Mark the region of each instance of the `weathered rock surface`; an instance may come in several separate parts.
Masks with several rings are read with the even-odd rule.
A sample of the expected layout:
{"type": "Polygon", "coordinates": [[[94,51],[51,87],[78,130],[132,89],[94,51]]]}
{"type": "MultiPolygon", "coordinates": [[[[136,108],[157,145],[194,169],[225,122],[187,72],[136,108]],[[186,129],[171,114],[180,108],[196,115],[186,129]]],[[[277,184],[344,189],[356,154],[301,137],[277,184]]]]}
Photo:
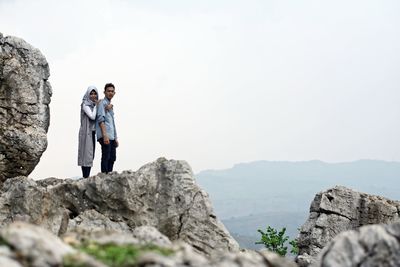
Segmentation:
{"type": "Polygon", "coordinates": [[[21,175],[27,175],[32,172],[39,161],[42,154],[45,150],[47,146],[47,139],[46,135],[49,125],[49,105],[52,92],[50,84],[48,81],[49,75],[49,67],[47,61],[40,51],[23,40],[19,38],[9,36],[5,37],[0,32],[0,183],[9,178],[21,175]]]}
{"type": "Polygon", "coordinates": [[[176,244],[172,247],[175,253],[171,256],[164,256],[151,253],[146,253],[139,259],[138,266],[149,267],[182,267],[186,266],[195,267],[298,267],[295,263],[276,254],[268,251],[263,251],[259,252],[251,251],[223,252],[215,255],[210,258],[206,258],[201,255],[196,253],[190,246],[183,244],[176,244]]]}
{"type": "Polygon", "coordinates": [[[317,194],[311,205],[309,218],[301,228],[298,242],[299,248],[299,256],[296,258],[300,266],[306,266],[313,262],[318,254],[335,236],[344,231],[356,229],[362,226],[372,224],[389,223],[398,221],[400,216],[400,202],[391,200],[381,197],[358,192],[352,190],[341,186],[338,186],[334,188],[317,194]]]}
{"type": "Polygon", "coordinates": [[[145,165],[136,172],[126,171],[121,173],[101,174],[86,179],[74,180],[68,179],[64,180],[52,178],[36,181],[22,176],[9,179],[4,183],[0,196],[0,225],[6,225],[16,220],[22,220],[45,227],[55,234],[61,235],[69,231],[82,232],[90,232],[94,230],[111,230],[129,233],[139,226],[153,226],[171,240],[181,240],[191,245],[199,252],[205,254],[210,254],[216,251],[238,250],[238,245],[215,215],[206,192],[199,188],[195,182],[190,166],[184,161],[168,160],[161,158],[156,161],[145,165]]]}
{"type": "Polygon", "coordinates": [[[312,266],[319,267],[334,267],[338,266],[345,267],[359,266],[364,267],[395,267],[400,266],[400,222],[389,225],[372,225],[364,226],[356,230],[348,231],[341,233],[332,240],[322,251],[319,255],[317,262],[312,266]]]}
{"type": "MultiPolygon", "coordinates": [[[[46,230],[38,226],[20,222],[15,222],[3,228],[0,232],[0,238],[3,242],[0,246],[0,264],[5,264],[0,266],[15,267],[36,267],[69,266],[106,267],[106,265],[88,255],[83,253],[69,245],[71,243],[78,246],[84,244],[79,241],[71,242],[71,237],[67,236],[62,240],[57,237],[46,230]]],[[[210,258],[198,253],[193,247],[180,241],[169,243],[166,247],[171,253],[167,257],[155,252],[157,251],[148,252],[140,251],[140,245],[145,244],[149,240],[142,240],[141,237],[146,237],[150,233],[151,237],[155,233],[154,229],[139,227],[136,231],[140,239],[132,238],[129,234],[125,234],[126,238],[116,235],[110,235],[103,233],[103,237],[108,236],[107,240],[103,238],[97,238],[85,240],[86,245],[101,244],[107,244],[130,245],[135,246],[138,252],[138,257],[137,261],[134,265],[130,264],[128,266],[153,267],[254,267],[296,267],[295,263],[281,257],[276,254],[267,251],[257,252],[251,251],[221,252],[210,258]]]]}
{"type": "Polygon", "coordinates": [[[88,234],[82,239],[73,232],[63,237],[64,240],[74,244],[88,242],[93,242],[104,245],[106,244],[129,245],[141,246],[147,244],[152,244],[172,250],[173,254],[168,256],[164,256],[154,252],[145,252],[138,260],[137,266],[144,266],[176,267],[186,266],[197,267],[215,267],[219,266],[224,267],[246,267],[273,266],[296,267],[294,263],[282,258],[276,254],[266,251],[261,252],[247,251],[237,251],[233,252],[225,251],[220,251],[207,257],[197,252],[192,246],[180,241],[174,241],[172,244],[166,237],[159,233],[154,228],[147,226],[134,228],[133,235],[100,231],[88,234]],[[160,239],[164,240],[160,243],[160,239]]]}
{"type": "Polygon", "coordinates": [[[34,225],[20,222],[15,222],[2,229],[0,235],[2,242],[0,249],[3,253],[0,253],[0,263],[5,265],[0,265],[1,266],[18,266],[41,267],[62,266],[66,256],[72,256],[83,264],[82,266],[95,267],[104,267],[106,266],[85,254],[77,251],[70,246],[64,243],[57,237],[46,230],[34,225]]]}
{"type": "Polygon", "coordinates": [[[152,245],[156,245],[157,247],[166,248],[171,246],[172,242],[164,235],[158,231],[155,227],[149,226],[138,226],[130,233],[111,230],[95,229],[89,232],[87,231],[82,232],[80,231],[71,231],[63,235],[63,239],[67,242],[73,244],[86,243],[84,242],[92,241],[98,244],[108,244],[110,243],[118,245],[138,245],[143,246],[151,244],[152,245]]]}

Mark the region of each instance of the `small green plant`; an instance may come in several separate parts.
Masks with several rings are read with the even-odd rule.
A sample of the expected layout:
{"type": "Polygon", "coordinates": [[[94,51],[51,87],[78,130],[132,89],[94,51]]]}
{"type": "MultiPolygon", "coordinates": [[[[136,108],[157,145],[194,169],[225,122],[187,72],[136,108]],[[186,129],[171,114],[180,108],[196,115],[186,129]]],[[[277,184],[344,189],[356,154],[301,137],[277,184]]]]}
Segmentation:
{"type": "Polygon", "coordinates": [[[87,265],[87,264],[83,262],[82,263],[80,258],[74,254],[69,254],[65,256],[64,255],[62,266],[65,267],[86,267],[87,265]]]}
{"type": "Polygon", "coordinates": [[[299,252],[298,241],[297,239],[292,239],[294,240],[290,240],[289,243],[292,247],[290,252],[295,255],[298,255],[299,252]]]}
{"type": "MultiPolygon", "coordinates": [[[[102,262],[110,266],[118,267],[133,266],[136,262],[140,254],[142,253],[151,251],[165,256],[171,255],[173,252],[172,250],[159,247],[152,245],[141,246],[127,245],[122,245],[108,244],[102,245],[94,243],[88,243],[90,244],[85,244],[75,247],[80,251],[92,256],[102,262]]],[[[81,266],[73,257],[66,257],[64,260],[64,266],[72,267],[76,267],[81,266]]]]}
{"type": "MultiPolygon", "coordinates": [[[[285,236],[286,231],[285,227],[280,230],[279,232],[271,226],[267,226],[266,231],[267,232],[261,231],[263,230],[258,229],[258,231],[261,235],[261,240],[255,243],[257,244],[261,244],[265,246],[268,250],[275,252],[282,256],[286,256],[288,248],[285,244],[289,239],[289,238],[286,234],[285,236]]],[[[292,248],[290,252],[297,255],[298,253],[298,248],[297,241],[295,238],[294,240],[290,240],[289,243],[292,247],[292,248]]]]}
{"type": "Polygon", "coordinates": [[[267,226],[266,232],[262,231],[263,230],[258,229],[258,231],[261,235],[261,240],[255,243],[258,244],[262,244],[269,250],[277,253],[282,256],[285,256],[287,252],[287,248],[288,247],[283,244],[288,240],[289,236],[284,236],[286,231],[286,228],[282,228],[282,230],[278,232],[277,230],[269,226],[267,226]]]}

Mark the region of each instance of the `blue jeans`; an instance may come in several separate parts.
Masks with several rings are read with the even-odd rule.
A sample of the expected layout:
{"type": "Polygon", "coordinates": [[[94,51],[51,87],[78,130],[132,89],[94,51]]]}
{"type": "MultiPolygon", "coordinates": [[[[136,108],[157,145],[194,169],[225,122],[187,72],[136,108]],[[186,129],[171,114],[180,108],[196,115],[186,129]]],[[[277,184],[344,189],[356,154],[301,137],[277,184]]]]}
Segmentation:
{"type": "Polygon", "coordinates": [[[115,140],[110,140],[110,144],[104,144],[103,138],[101,138],[98,140],[101,145],[102,154],[101,161],[101,172],[104,173],[108,173],[113,171],[113,166],[116,159],[116,147],[115,140]]]}

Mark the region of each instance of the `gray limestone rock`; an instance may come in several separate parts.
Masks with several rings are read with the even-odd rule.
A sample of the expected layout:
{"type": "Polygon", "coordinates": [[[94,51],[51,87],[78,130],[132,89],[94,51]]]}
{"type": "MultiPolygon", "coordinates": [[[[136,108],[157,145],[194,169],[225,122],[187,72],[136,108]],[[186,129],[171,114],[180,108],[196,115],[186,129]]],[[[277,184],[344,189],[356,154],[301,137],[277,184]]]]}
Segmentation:
{"type": "Polygon", "coordinates": [[[356,266],[365,267],[395,267],[400,266],[400,222],[389,225],[372,225],[364,226],[358,229],[344,232],[335,237],[320,253],[316,262],[313,266],[318,267],[337,267],[335,266],[348,267],[356,266]]]}
{"type": "Polygon", "coordinates": [[[6,244],[2,244],[0,247],[0,266],[15,267],[22,267],[22,266],[17,260],[17,256],[6,244]]]}
{"type": "Polygon", "coordinates": [[[161,158],[154,162],[147,164],[135,172],[131,171],[125,171],[121,173],[100,174],[86,179],[74,180],[69,179],[63,180],[48,179],[37,181],[24,177],[17,177],[9,179],[4,183],[0,197],[0,226],[20,219],[45,227],[55,234],[63,234],[69,231],[85,231],[90,232],[94,229],[109,230],[123,232],[131,234],[134,229],[141,226],[152,226],[171,240],[181,240],[191,245],[199,252],[205,254],[220,250],[238,250],[238,245],[215,215],[208,196],[196,183],[190,167],[186,162],[161,158]]]}
{"type": "Polygon", "coordinates": [[[0,231],[0,235],[3,245],[0,251],[0,266],[13,266],[45,267],[62,266],[67,258],[71,258],[74,263],[79,262],[79,266],[96,267],[108,267],[89,256],[78,251],[66,244],[56,236],[47,230],[37,226],[23,222],[15,222],[5,227],[0,231]]]}
{"type": "Polygon", "coordinates": [[[69,246],[64,244],[62,241],[48,231],[36,226],[29,224],[17,222],[1,230],[1,238],[20,255],[22,255],[25,259],[30,261],[30,266],[44,267],[49,266],[55,266],[61,263],[65,255],[75,253],[75,250],[69,246]]]}
{"type": "Polygon", "coordinates": [[[243,251],[230,252],[228,251],[216,253],[207,259],[202,255],[198,254],[192,247],[181,243],[175,243],[172,247],[174,254],[170,256],[163,256],[153,253],[146,253],[139,258],[138,266],[145,267],[182,267],[186,266],[195,267],[298,267],[295,263],[274,253],[266,251],[259,252],[247,250],[243,251]]]}
{"type": "Polygon", "coordinates": [[[338,186],[334,188],[317,194],[311,205],[309,218],[301,228],[298,241],[299,249],[299,255],[296,260],[300,266],[307,266],[315,261],[317,255],[335,236],[344,231],[356,229],[364,225],[385,223],[389,223],[400,220],[400,202],[391,200],[381,197],[358,192],[352,190],[341,186],[338,186]]]}
{"type": "MultiPolygon", "coordinates": [[[[101,267],[107,266],[62,242],[60,239],[46,230],[37,226],[21,222],[17,222],[7,226],[0,232],[0,236],[3,240],[4,245],[0,249],[0,263],[7,264],[2,266],[11,266],[15,267],[24,266],[39,267],[62,266],[66,262],[72,263],[76,266],[101,267]]],[[[248,250],[246,251],[224,251],[215,252],[212,256],[208,257],[200,253],[191,246],[181,241],[171,243],[162,242],[162,246],[172,252],[169,256],[164,256],[155,252],[142,252],[134,266],[148,267],[152,266],[169,267],[277,267],[296,267],[295,263],[276,254],[266,251],[257,252],[248,250]]],[[[145,239],[137,238],[130,238],[125,233],[125,238],[122,233],[107,233],[107,231],[101,231],[91,235],[88,239],[76,242],[71,242],[71,236],[64,239],[64,242],[79,244],[83,242],[90,244],[96,243],[101,244],[133,245],[138,246],[145,244],[157,245],[158,238],[152,238],[155,242],[149,242],[148,233],[152,236],[161,235],[154,229],[140,227],[137,231],[146,233],[138,234],[145,237],[145,239]]]]}
{"type": "Polygon", "coordinates": [[[8,36],[4,37],[0,33],[0,183],[9,178],[21,175],[25,176],[31,173],[39,161],[42,154],[45,150],[47,146],[47,132],[49,125],[49,104],[52,93],[50,84],[48,81],[49,75],[49,67],[47,61],[40,51],[23,40],[19,38],[8,36]]]}
{"type": "Polygon", "coordinates": [[[9,267],[23,267],[19,262],[11,258],[6,257],[2,256],[0,256],[0,266],[9,267]]]}
{"type": "Polygon", "coordinates": [[[137,266],[148,267],[152,266],[175,267],[181,266],[202,267],[206,267],[211,266],[208,259],[201,255],[193,249],[193,247],[181,242],[175,242],[170,248],[174,253],[168,256],[164,256],[157,254],[153,252],[149,252],[144,254],[139,257],[137,266]]]}
{"type": "Polygon", "coordinates": [[[128,231],[112,230],[107,230],[100,228],[93,229],[92,231],[88,231],[89,228],[81,229],[73,229],[69,231],[63,235],[63,241],[73,244],[78,244],[88,242],[88,241],[97,243],[98,244],[105,244],[128,245],[145,246],[149,244],[164,248],[170,247],[172,244],[170,240],[164,235],[159,232],[155,227],[149,226],[141,226],[135,228],[132,232],[128,231]]]}
{"type": "Polygon", "coordinates": [[[220,254],[217,258],[212,260],[215,266],[222,267],[255,267],[259,266],[274,267],[298,267],[295,263],[286,258],[284,258],[275,253],[266,250],[258,251],[246,250],[238,253],[230,253],[220,254]]]}
{"type": "MultiPolygon", "coordinates": [[[[109,218],[93,209],[89,209],[91,210],[86,210],[78,215],[78,216],[72,219],[65,218],[65,221],[68,221],[68,225],[66,231],[71,232],[78,232],[82,233],[89,230],[91,232],[106,230],[110,230],[110,229],[123,232],[129,232],[132,230],[125,223],[121,222],[115,222],[109,219],[109,218]]],[[[69,218],[70,214],[70,211],[67,211],[69,218]]],[[[59,232],[59,234],[63,234],[64,231],[59,232]]]]}
{"type": "Polygon", "coordinates": [[[160,247],[166,247],[171,245],[171,241],[164,235],[159,232],[155,227],[149,226],[139,226],[134,229],[132,235],[133,233],[133,236],[139,240],[140,240],[139,244],[142,245],[150,244],[154,244],[160,247]]]}

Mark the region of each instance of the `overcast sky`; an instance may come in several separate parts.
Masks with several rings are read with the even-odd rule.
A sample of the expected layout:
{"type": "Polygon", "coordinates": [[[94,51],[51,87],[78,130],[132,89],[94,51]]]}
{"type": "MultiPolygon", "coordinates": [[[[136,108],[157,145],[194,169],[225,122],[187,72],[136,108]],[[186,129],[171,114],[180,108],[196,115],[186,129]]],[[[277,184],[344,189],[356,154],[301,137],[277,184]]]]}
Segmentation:
{"type": "MultiPolygon", "coordinates": [[[[50,65],[53,94],[51,105],[51,122],[48,134],[48,147],[31,177],[37,178],[81,176],[81,171],[77,164],[77,156],[80,104],[87,87],[94,83],[102,93],[105,82],[114,82],[117,93],[113,99],[120,142],[115,167],[117,171],[137,168],[162,156],[169,158],[186,160],[196,172],[206,169],[228,168],[236,163],[258,160],[286,160],[293,161],[318,159],[329,162],[350,161],[360,159],[400,160],[400,2],[381,0],[340,1],[226,0],[192,1],[184,0],[154,1],[92,0],[88,1],[14,0],[0,0],[0,32],[22,38],[42,51],[50,65]]],[[[93,174],[100,170],[100,146],[97,145],[93,174]]]]}

